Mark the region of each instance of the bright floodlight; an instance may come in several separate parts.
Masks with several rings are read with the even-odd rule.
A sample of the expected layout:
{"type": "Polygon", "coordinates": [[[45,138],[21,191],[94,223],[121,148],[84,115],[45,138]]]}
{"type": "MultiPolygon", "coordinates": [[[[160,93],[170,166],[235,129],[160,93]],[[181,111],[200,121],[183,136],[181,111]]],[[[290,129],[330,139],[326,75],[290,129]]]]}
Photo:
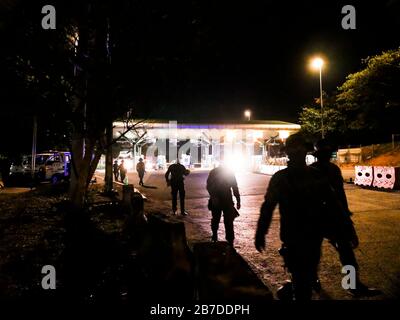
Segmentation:
{"type": "Polygon", "coordinates": [[[249,110],[245,110],[244,115],[250,122],[251,112],[250,110],[249,110]]]}
{"type": "Polygon", "coordinates": [[[229,142],[231,142],[236,136],[236,132],[233,130],[227,130],[226,133],[226,137],[229,142]]]}
{"type": "Polygon", "coordinates": [[[322,59],[318,57],[316,58],[314,58],[311,62],[311,66],[312,68],[317,70],[321,69],[324,63],[323,59],[322,59]]]}

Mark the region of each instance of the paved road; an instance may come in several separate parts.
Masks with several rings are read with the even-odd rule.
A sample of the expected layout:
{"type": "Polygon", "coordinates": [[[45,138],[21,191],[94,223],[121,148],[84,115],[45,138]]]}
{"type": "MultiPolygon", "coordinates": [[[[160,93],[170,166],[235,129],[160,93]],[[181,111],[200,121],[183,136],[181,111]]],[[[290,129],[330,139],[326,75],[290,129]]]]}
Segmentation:
{"type": "MultiPolygon", "coordinates": [[[[355,251],[361,267],[361,277],[368,285],[377,287],[385,293],[372,299],[392,299],[400,297],[400,257],[399,253],[400,239],[400,192],[385,192],[362,189],[352,185],[346,185],[346,191],[349,201],[350,207],[354,214],[353,219],[359,234],[360,247],[355,251]]],[[[253,239],[260,206],[270,178],[266,175],[247,173],[239,173],[237,178],[242,198],[241,216],[235,220],[235,246],[237,250],[249,263],[262,280],[275,292],[282,282],[288,278],[282,267],[282,261],[277,251],[280,246],[279,233],[279,217],[277,209],[267,239],[267,249],[263,254],[259,254],[254,248],[253,239]]],[[[208,171],[194,171],[186,178],[187,208],[190,214],[186,217],[180,217],[185,223],[189,243],[200,241],[209,241],[211,236],[210,225],[210,214],[207,209],[208,196],[205,187],[208,171]]],[[[323,255],[320,268],[320,276],[324,290],[319,294],[314,295],[316,299],[354,299],[341,288],[341,267],[336,253],[328,243],[324,242],[323,247],[323,255]]],[[[165,185],[163,172],[153,172],[145,175],[145,187],[138,187],[153,203],[159,203],[160,210],[170,210],[170,191],[165,185]]],[[[132,173],[128,175],[130,183],[137,184],[137,176],[132,173]]],[[[224,230],[222,222],[218,237],[224,240],[224,230]]]]}

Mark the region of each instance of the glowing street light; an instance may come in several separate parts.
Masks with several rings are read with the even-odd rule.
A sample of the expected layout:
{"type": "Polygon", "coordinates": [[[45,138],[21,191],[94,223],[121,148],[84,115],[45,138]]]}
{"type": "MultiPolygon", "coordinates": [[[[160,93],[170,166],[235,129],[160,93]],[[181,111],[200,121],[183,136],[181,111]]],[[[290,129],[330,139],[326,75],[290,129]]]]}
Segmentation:
{"type": "Polygon", "coordinates": [[[318,57],[314,58],[311,62],[311,67],[316,70],[320,70],[322,67],[324,63],[323,59],[318,57]]]}
{"type": "Polygon", "coordinates": [[[249,122],[251,118],[251,111],[249,110],[245,110],[244,115],[247,119],[249,122]]]}
{"type": "Polygon", "coordinates": [[[311,60],[311,65],[312,69],[317,70],[319,71],[320,81],[320,94],[321,114],[321,133],[323,139],[324,137],[324,126],[323,111],[323,107],[322,80],[322,68],[324,64],[324,60],[323,59],[319,57],[315,57],[315,58],[311,60]]]}

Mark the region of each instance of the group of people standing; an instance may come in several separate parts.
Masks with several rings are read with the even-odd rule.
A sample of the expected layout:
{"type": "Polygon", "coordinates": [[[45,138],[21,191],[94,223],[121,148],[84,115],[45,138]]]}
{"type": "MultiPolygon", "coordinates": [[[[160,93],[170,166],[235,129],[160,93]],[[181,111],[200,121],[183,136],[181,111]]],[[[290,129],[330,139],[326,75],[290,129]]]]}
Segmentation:
{"type": "Polygon", "coordinates": [[[123,183],[124,183],[126,177],[127,171],[126,166],[125,168],[124,160],[121,160],[120,164],[118,164],[118,160],[115,160],[113,166],[113,172],[115,180],[115,181],[119,181],[123,183]]]}
{"type": "MultiPolygon", "coordinates": [[[[115,160],[113,166],[113,170],[115,181],[119,181],[119,178],[122,183],[125,183],[125,180],[127,176],[127,170],[124,163],[124,159],[123,161],[122,159],[120,164],[118,164],[118,160],[115,160]]],[[[144,179],[145,171],[145,165],[142,158],[140,158],[139,161],[136,166],[136,171],[138,172],[139,180],[139,185],[144,186],[143,177],[144,179]]]]}

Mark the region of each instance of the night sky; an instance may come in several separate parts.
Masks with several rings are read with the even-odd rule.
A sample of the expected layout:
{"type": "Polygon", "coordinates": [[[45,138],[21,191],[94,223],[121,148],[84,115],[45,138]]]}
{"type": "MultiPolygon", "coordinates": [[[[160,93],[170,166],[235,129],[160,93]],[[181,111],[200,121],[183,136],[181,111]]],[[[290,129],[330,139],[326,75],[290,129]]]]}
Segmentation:
{"type": "MultiPolygon", "coordinates": [[[[260,120],[279,120],[297,122],[301,107],[319,96],[319,75],[310,71],[308,66],[310,57],[320,53],[328,62],[323,75],[324,90],[331,94],[344,81],[347,74],[360,70],[362,58],[399,47],[400,13],[400,0],[394,0],[350,2],[346,1],[229,1],[225,0],[211,1],[197,0],[157,1],[142,0],[133,2],[121,11],[121,21],[126,21],[130,28],[127,32],[123,44],[116,45],[113,54],[114,64],[120,63],[121,77],[131,78],[133,85],[131,91],[138,116],[186,121],[243,120],[243,109],[252,109],[252,118],[260,120]],[[342,15],[341,10],[345,4],[355,5],[357,15],[357,30],[343,30],[341,26],[342,15]],[[163,72],[152,72],[158,69],[163,72]]],[[[12,95],[20,95],[19,89],[12,86],[11,75],[2,71],[1,82],[3,113],[2,119],[4,125],[4,111],[11,105],[12,95]]],[[[13,36],[17,29],[24,27],[24,22],[2,25],[3,49],[15,44],[23,47],[23,43],[13,36]]],[[[7,0],[1,8],[3,14],[13,9],[12,2],[21,5],[22,1],[7,0]]],[[[29,2],[32,10],[39,12],[39,24],[41,3],[29,2]]],[[[63,10],[57,10],[57,19],[62,20],[63,10]]],[[[29,125],[23,124],[20,130],[31,130],[29,125]]],[[[3,125],[2,134],[10,129],[3,125]]]]}
{"type": "Polygon", "coordinates": [[[328,64],[323,76],[324,91],[331,92],[345,80],[345,76],[360,69],[362,58],[379,53],[383,50],[399,47],[400,20],[399,1],[364,1],[360,4],[353,3],[357,11],[357,30],[342,30],[341,25],[341,7],[351,2],[335,1],[248,1],[233,4],[232,1],[214,1],[202,6],[207,9],[204,20],[200,22],[208,25],[212,31],[210,40],[213,44],[210,48],[204,49],[203,56],[193,68],[189,83],[171,94],[171,107],[163,113],[168,116],[172,109],[179,111],[175,114],[178,118],[184,114],[189,120],[195,113],[195,118],[240,118],[245,108],[251,108],[256,119],[276,119],[290,121],[295,121],[302,105],[310,102],[319,95],[319,83],[318,74],[310,72],[308,65],[309,58],[318,52],[326,57],[328,64]]]}

